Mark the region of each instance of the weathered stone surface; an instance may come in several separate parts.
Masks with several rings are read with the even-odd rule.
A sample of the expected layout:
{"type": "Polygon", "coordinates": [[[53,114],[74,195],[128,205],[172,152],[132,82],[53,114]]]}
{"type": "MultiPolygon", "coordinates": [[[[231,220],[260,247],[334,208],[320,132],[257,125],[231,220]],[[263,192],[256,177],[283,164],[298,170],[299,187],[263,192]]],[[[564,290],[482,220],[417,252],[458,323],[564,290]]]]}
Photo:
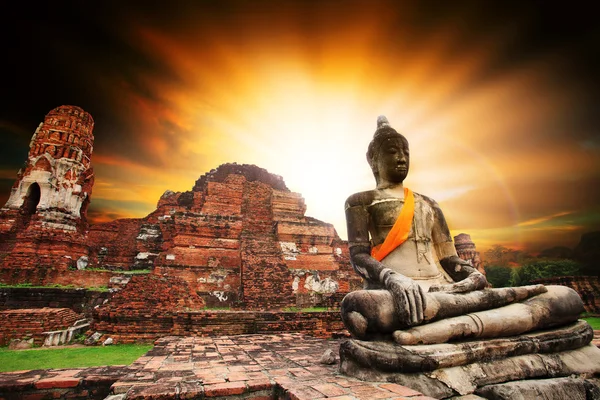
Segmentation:
{"type": "Polygon", "coordinates": [[[340,370],[344,373],[363,380],[374,381],[386,380],[413,388],[435,398],[446,398],[458,395],[465,395],[475,392],[477,388],[494,384],[518,380],[562,377],[574,375],[583,376],[592,376],[600,372],[600,349],[592,345],[588,345],[574,350],[544,354],[533,354],[503,358],[487,362],[476,362],[461,366],[436,369],[432,371],[419,373],[385,372],[369,368],[363,368],[352,362],[341,361],[340,370]]]}
{"type": "Polygon", "coordinates": [[[23,339],[25,340],[15,339],[11,340],[8,347],[9,350],[20,350],[32,348],[34,344],[34,340],[35,339],[32,338],[28,339],[23,339]]]}
{"type": "MultiPolygon", "coordinates": [[[[533,285],[514,288],[502,288],[474,291],[463,294],[455,294],[439,292],[425,294],[426,304],[423,317],[425,322],[429,323],[480,311],[503,306],[527,299],[533,296],[547,292],[547,288],[542,285],[533,285]]],[[[366,338],[383,334],[391,334],[396,331],[408,327],[408,321],[402,321],[397,315],[392,294],[386,290],[371,290],[351,293],[344,298],[342,305],[342,316],[351,315],[354,311],[368,317],[374,313],[376,318],[367,318],[366,338]],[[366,296],[370,301],[364,301],[366,296]]],[[[450,333],[449,331],[432,328],[430,324],[426,324],[408,331],[417,334],[416,340],[420,340],[422,331],[432,331],[438,336],[450,333]]],[[[573,291],[571,297],[577,308],[581,301],[573,291]]],[[[439,326],[448,322],[441,322],[432,327],[439,326]]],[[[437,337],[436,342],[445,341],[437,337]]],[[[574,321],[578,314],[573,314],[574,321]]],[[[433,340],[433,336],[428,340],[433,340]]]]}
{"type": "Polygon", "coordinates": [[[483,362],[512,356],[542,353],[544,354],[575,349],[582,347],[590,343],[593,337],[593,329],[584,321],[579,321],[566,327],[520,335],[508,338],[459,342],[454,344],[446,343],[431,345],[400,345],[393,342],[376,342],[349,340],[342,342],[340,353],[342,363],[348,361],[364,368],[371,368],[383,371],[394,372],[408,372],[431,371],[440,368],[445,368],[469,364],[475,362],[483,362]]]}
{"type": "Polygon", "coordinates": [[[331,365],[336,363],[337,361],[337,357],[333,350],[329,349],[324,352],[319,361],[322,364],[331,365]]]}
{"type": "Polygon", "coordinates": [[[394,331],[394,340],[401,344],[424,344],[441,343],[468,338],[491,338],[512,336],[539,329],[545,329],[574,322],[584,310],[581,299],[574,290],[563,286],[547,286],[548,291],[523,301],[514,303],[491,311],[482,311],[445,319],[422,325],[403,331],[394,331]],[[506,322],[510,320],[510,324],[506,322]]]}
{"type": "Polygon", "coordinates": [[[600,382],[596,379],[568,378],[560,378],[558,379],[532,380],[518,381],[486,386],[477,390],[477,394],[479,394],[490,400],[525,400],[539,398],[550,400],[577,400],[600,399],[600,382]]]}

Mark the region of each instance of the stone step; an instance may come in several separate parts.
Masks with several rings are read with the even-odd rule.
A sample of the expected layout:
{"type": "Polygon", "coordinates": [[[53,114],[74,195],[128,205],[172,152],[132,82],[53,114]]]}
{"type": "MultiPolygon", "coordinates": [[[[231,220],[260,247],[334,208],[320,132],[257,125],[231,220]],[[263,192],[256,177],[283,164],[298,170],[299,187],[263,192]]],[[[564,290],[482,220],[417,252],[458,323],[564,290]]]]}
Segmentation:
{"type": "Polygon", "coordinates": [[[85,331],[89,329],[90,323],[87,319],[77,320],[71,327],[61,330],[44,332],[41,334],[45,335],[43,346],[56,346],[68,344],[76,335],[84,333],[85,331]]]}

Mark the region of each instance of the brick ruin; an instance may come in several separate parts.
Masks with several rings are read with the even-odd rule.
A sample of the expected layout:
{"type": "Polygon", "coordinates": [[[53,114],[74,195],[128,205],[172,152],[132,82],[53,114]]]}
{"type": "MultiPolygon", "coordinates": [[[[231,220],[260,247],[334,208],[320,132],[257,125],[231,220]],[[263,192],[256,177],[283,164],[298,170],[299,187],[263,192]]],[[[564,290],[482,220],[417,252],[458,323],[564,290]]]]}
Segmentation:
{"type": "MultiPolygon", "coordinates": [[[[108,286],[125,286],[129,279],[122,271],[149,270],[151,276],[179,278],[190,296],[200,295],[198,304],[208,307],[256,310],[319,306],[336,307],[344,295],[362,284],[349,263],[347,245],[338,236],[333,226],[304,215],[306,208],[302,196],[289,190],[281,177],[253,165],[225,164],[199,178],[191,190],[183,193],[165,192],[158,202],[157,209],[145,218],[124,219],[88,226],[86,215],[94,180],[91,162],[93,147],[93,118],[79,107],[61,106],[48,113],[33,135],[26,164],[19,172],[8,201],[0,211],[0,282],[5,284],[72,285],[79,287],[108,286]]],[[[152,287],[150,277],[140,278],[152,287]]],[[[124,296],[133,289],[125,289],[124,296]]]]}
{"type": "Polygon", "coordinates": [[[199,178],[191,191],[175,193],[167,190],[159,200],[156,211],[142,219],[125,219],[91,226],[88,236],[90,266],[109,269],[151,269],[153,275],[183,278],[192,293],[198,294],[209,308],[222,307],[251,310],[280,309],[288,307],[336,306],[345,294],[361,285],[361,281],[350,266],[347,244],[339,238],[333,226],[304,215],[306,208],[302,195],[289,191],[282,178],[253,165],[224,164],[199,178]]]}
{"type": "Polygon", "coordinates": [[[93,130],[94,122],[90,114],[75,106],[60,106],[49,112],[36,130],[31,140],[29,153],[24,167],[19,171],[7,203],[0,211],[0,274],[4,281],[17,281],[21,280],[38,281],[50,271],[65,271],[79,259],[88,255],[85,233],[87,228],[86,213],[90,200],[94,178],[91,162],[93,147],[93,130]]]}
{"type": "Polygon", "coordinates": [[[32,338],[34,344],[38,346],[42,345],[45,336],[43,333],[49,331],[55,331],[68,328],[81,317],[72,310],[68,308],[41,308],[39,309],[21,309],[0,311],[0,346],[6,345],[13,339],[32,338]]]}
{"type": "Polygon", "coordinates": [[[485,271],[483,267],[481,259],[480,254],[476,249],[476,247],[469,234],[464,233],[460,233],[459,235],[454,236],[454,244],[457,251],[458,256],[464,260],[470,261],[473,266],[480,272],[485,275],[485,271]]]}

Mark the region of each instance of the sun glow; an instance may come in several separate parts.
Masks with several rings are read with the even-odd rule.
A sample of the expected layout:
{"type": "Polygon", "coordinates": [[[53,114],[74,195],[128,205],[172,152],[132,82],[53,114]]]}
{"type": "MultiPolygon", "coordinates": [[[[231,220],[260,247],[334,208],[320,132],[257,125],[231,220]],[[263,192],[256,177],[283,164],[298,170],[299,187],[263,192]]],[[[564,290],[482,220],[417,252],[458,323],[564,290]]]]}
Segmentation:
{"type": "Polygon", "coordinates": [[[510,37],[492,30],[464,48],[464,34],[453,21],[426,32],[410,24],[410,8],[395,16],[387,12],[385,1],[368,8],[328,9],[326,5],[315,14],[278,9],[278,19],[267,21],[257,12],[232,25],[206,19],[200,27],[192,17],[167,32],[151,23],[127,25],[127,39],[157,70],[141,69],[129,77],[105,85],[130,124],[140,150],[133,162],[122,157],[108,157],[99,149],[93,160],[101,185],[94,190],[94,198],[105,202],[117,199],[147,204],[151,210],[164,190],[186,191],[200,175],[226,162],[255,164],[283,177],[290,190],[303,194],[307,205],[307,215],[333,223],[341,237],[346,237],[343,203],[350,194],[374,188],[374,179],[364,156],[379,115],[386,115],[392,126],[408,138],[411,148],[411,168],[406,185],[439,201],[453,230],[469,232],[479,247],[500,242],[518,246],[533,239],[533,227],[522,223],[575,207],[541,210],[539,205],[548,192],[527,190],[552,178],[573,179],[573,174],[586,173],[598,162],[575,151],[564,152],[565,142],[543,134],[568,126],[569,93],[556,89],[557,78],[548,68],[544,58],[493,75],[488,72],[510,37]]]}

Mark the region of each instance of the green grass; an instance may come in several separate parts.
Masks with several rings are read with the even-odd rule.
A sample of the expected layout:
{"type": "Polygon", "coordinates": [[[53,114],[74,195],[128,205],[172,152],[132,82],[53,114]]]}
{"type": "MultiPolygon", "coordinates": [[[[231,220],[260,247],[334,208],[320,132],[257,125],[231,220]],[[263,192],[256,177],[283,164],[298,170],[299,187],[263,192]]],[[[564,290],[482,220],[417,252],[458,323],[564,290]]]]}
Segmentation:
{"type": "Polygon", "coordinates": [[[13,285],[8,284],[0,283],[0,288],[27,288],[44,289],[49,288],[70,289],[74,289],[77,287],[76,286],[72,284],[68,285],[54,284],[46,285],[34,285],[30,283],[25,283],[11,284],[13,285]]]}
{"type": "MultiPolygon", "coordinates": [[[[68,285],[53,284],[47,285],[34,285],[30,283],[22,283],[10,285],[8,284],[0,283],[0,288],[20,288],[43,289],[75,289],[79,288],[72,284],[68,285]]],[[[94,286],[96,287],[82,288],[80,289],[86,289],[92,291],[96,291],[105,292],[109,290],[107,286],[94,286]]]]}
{"type": "Polygon", "coordinates": [[[600,330],[600,317],[585,317],[581,319],[583,319],[587,321],[591,326],[594,330],[600,330]]]}
{"type": "Polygon", "coordinates": [[[313,307],[301,308],[292,306],[290,307],[286,307],[282,309],[282,311],[287,312],[318,312],[339,311],[339,309],[330,308],[324,307],[313,307]]]}
{"type": "Polygon", "coordinates": [[[40,369],[77,368],[85,367],[115,365],[128,365],[151,349],[153,345],[136,345],[125,344],[121,345],[89,347],[63,348],[58,348],[27,350],[21,350],[17,351],[4,348],[0,348],[0,372],[40,369]]]}

